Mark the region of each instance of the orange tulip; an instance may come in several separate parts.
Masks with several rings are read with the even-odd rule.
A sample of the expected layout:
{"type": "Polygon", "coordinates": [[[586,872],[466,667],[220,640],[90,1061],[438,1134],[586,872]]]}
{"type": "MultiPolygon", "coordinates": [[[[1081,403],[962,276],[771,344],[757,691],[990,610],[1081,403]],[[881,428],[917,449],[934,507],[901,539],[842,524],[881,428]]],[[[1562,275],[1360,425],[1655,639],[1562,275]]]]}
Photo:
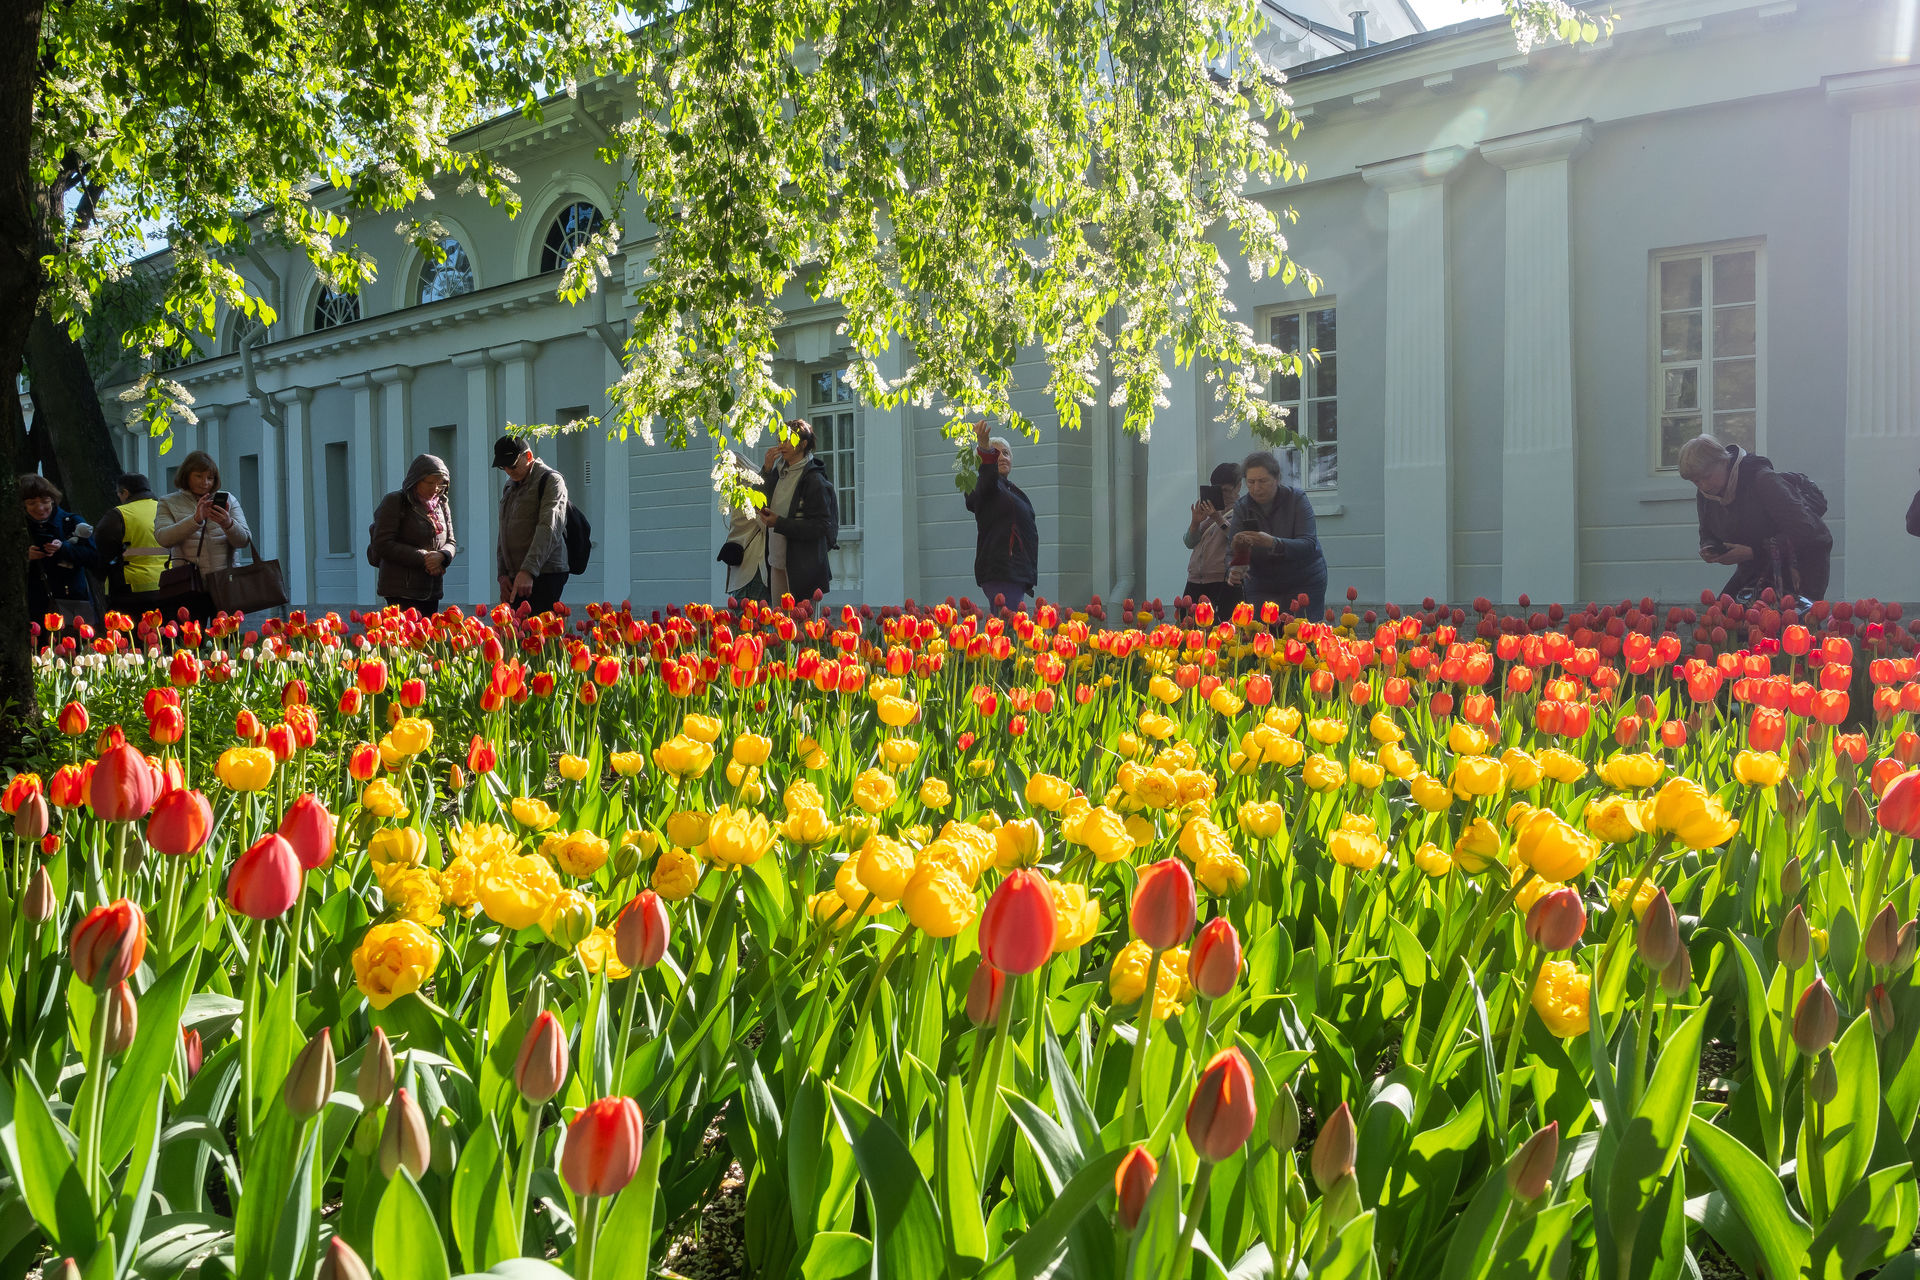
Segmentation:
{"type": "Polygon", "coordinates": [[[1118,1217],[1122,1227],[1129,1231],[1136,1226],[1157,1177],[1158,1167],[1154,1158],[1144,1146],[1137,1146],[1130,1151],[1116,1170],[1116,1191],[1118,1202],[1118,1217]]]}
{"type": "Polygon", "coordinates": [[[1230,920],[1223,916],[1212,919],[1200,930],[1189,953],[1187,969],[1188,981],[1200,995],[1210,1000],[1221,999],[1232,990],[1238,979],[1242,963],[1242,950],[1239,938],[1230,920]]]}
{"type": "Polygon", "coordinates": [[[95,765],[88,789],[88,798],[97,816],[106,821],[133,821],[145,816],[152,807],[159,789],[154,769],[143,754],[133,747],[122,745],[107,750],[95,765]]]}
{"type": "Polygon", "coordinates": [[[1902,774],[1888,783],[1881,797],[1876,814],[1879,825],[1893,834],[1913,838],[1920,837],[1920,768],[1902,774]]]}
{"type": "Polygon", "coordinates": [[[171,790],[161,796],[154,806],[147,827],[147,841],[157,852],[173,856],[185,856],[198,852],[210,835],[213,818],[210,802],[198,790],[171,790]]]}
{"type": "Polygon", "coordinates": [[[980,950],[985,961],[1006,974],[1018,976],[1037,970],[1052,954],[1057,934],[1053,894],[1043,876],[1027,868],[1016,868],[1000,884],[990,898],[980,918],[980,950]]]}
{"type": "Polygon", "coordinates": [[[536,1105],[544,1103],[556,1095],[564,1083],[568,1070],[569,1058],[566,1034],[552,1011],[542,1010],[524,1038],[513,1068],[513,1081],[524,1099],[536,1105]]]}
{"type": "Polygon", "coordinates": [[[648,888],[636,895],[621,913],[614,925],[615,952],[623,965],[635,970],[654,966],[664,957],[668,944],[671,926],[664,902],[654,890],[648,888]]]}
{"type": "Polygon", "coordinates": [[[317,796],[307,792],[297,797],[288,807],[277,831],[292,848],[303,870],[317,870],[330,862],[334,852],[336,821],[317,796]]]}
{"type": "Polygon", "coordinates": [[[609,1095],[589,1104],[578,1113],[569,1126],[561,1159],[561,1170],[568,1186],[577,1195],[612,1196],[625,1188],[635,1174],[643,1147],[644,1131],[642,1111],[633,1098],[609,1095]]]}
{"type": "Polygon", "coordinates": [[[304,883],[304,872],[292,845],[276,832],[263,837],[236,860],[229,875],[226,898],[230,908],[251,919],[264,921],[283,915],[297,900],[304,883]]]}
{"type": "Polygon", "coordinates": [[[1256,1117],[1253,1076],[1247,1061],[1236,1046],[1216,1054],[1202,1073],[1186,1112],[1186,1132],[1197,1153],[1205,1160],[1216,1162],[1227,1159],[1242,1147],[1252,1130],[1256,1117]]]}
{"type": "Polygon", "coordinates": [[[144,916],[138,906],[123,898],[92,910],[75,929],[70,942],[70,958],[75,975],[98,991],[104,991],[129,978],[144,958],[147,942],[144,916]]]}
{"type": "Polygon", "coordinates": [[[1166,950],[1183,944],[1195,928],[1197,909],[1194,881],[1185,864],[1177,859],[1169,858],[1141,869],[1131,908],[1131,924],[1134,935],[1156,950],[1166,950]]]}

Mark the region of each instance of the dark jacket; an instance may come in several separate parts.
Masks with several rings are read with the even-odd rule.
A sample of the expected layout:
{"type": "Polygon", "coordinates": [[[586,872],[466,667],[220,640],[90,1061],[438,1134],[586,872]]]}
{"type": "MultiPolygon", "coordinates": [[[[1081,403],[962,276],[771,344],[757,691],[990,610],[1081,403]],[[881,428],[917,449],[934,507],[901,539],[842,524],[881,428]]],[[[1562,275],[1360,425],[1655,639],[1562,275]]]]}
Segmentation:
{"type": "Polygon", "coordinates": [[[1906,518],[1906,529],[1910,536],[1920,537],[1920,492],[1917,492],[1907,511],[1906,518]]]}
{"type": "MultiPolygon", "coordinates": [[[[816,590],[824,594],[831,586],[830,549],[838,543],[838,504],[825,459],[812,454],[802,466],[804,471],[793,493],[790,512],[777,517],[771,529],[786,539],[785,555],[788,590],[797,602],[810,599],[816,590]]],[[[771,502],[782,468],[773,467],[766,471],[760,488],[771,502]]]]}
{"type": "Polygon", "coordinates": [[[532,577],[569,571],[564,528],[570,501],[564,477],[555,469],[536,457],[525,481],[507,483],[502,492],[496,558],[497,575],[511,579],[522,570],[532,577]]]}
{"type": "Polygon", "coordinates": [[[75,531],[83,523],[77,515],[56,506],[46,521],[28,520],[29,545],[39,546],[58,539],[64,545],[53,557],[28,561],[29,617],[35,621],[53,608],[53,602],[59,600],[91,601],[92,595],[85,569],[99,567],[99,557],[90,537],[77,536],[75,531]]]}
{"type": "Polygon", "coordinates": [[[1722,592],[1733,595],[1773,585],[1815,600],[1824,597],[1830,576],[1832,536],[1822,519],[1810,510],[1792,484],[1776,473],[1770,460],[1729,445],[1729,453],[1735,455],[1737,473],[1732,500],[1724,504],[1703,494],[1696,496],[1701,544],[1748,545],[1754,557],[1736,566],[1722,592]],[[1777,559],[1785,575],[1797,574],[1797,581],[1775,581],[1773,567],[1777,559]]]}
{"type": "Polygon", "coordinates": [[[439,525],[414,492],[417,483],[436,473],[450,481],[450,473],[444,461],[426,453],[413,460],[399,489],[384,496],[374,515],[370,552],[378,563],[377,593],[383,597],[410,600],[439,600],[444,592],[445,562],[439,574],[428,573],[424,563],[428,552],[441,552],[449,564],[457,551],[451,519],[451,504],[444,495],[440,498],[439,525]]]}
{"type": "Polygon", "coordinates": [[[974,574],[976,583],[1007,582],[1020,584],[1031,595],[1037,584],[1038,535],[1033,503],[1017,485],[1001,476],[996,462],[982,459],[975,487],[965,498],[966,508],[976,515],[977,538],[974,574]]]}
{"type": "Polygon", "coordinates": [[[1314,511],[1304,491],[1280,483],[1271,502],[1262,507],[1249,492],[1240,497],[1233,510],[1230,529],[1233,535],[1248,531],[1270,534],[1279,540],[1277,547],[1256,547],[1252,552],[1242,598],[1253,605],[1275,602],[1281,609],[1291,611],[1296,597],[1303,593],[1309,597],[1305,616],[1317,619],[1323,609],[1328,569],[1318,541],[1314,511]]]}

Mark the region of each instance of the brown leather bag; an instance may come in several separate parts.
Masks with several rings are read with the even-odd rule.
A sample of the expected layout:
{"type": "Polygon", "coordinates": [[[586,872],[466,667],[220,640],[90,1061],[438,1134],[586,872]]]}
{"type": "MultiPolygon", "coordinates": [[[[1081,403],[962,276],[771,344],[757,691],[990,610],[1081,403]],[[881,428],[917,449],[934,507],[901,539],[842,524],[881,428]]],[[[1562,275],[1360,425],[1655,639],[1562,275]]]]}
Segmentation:
{"type": "Polygon", "coordinates": [[[205,574],[206,589],[213,599],[216,608],[223,612],[249,613],[283,607],[290,602],[279,560],[256,560],[251,563],[205,574]]]}

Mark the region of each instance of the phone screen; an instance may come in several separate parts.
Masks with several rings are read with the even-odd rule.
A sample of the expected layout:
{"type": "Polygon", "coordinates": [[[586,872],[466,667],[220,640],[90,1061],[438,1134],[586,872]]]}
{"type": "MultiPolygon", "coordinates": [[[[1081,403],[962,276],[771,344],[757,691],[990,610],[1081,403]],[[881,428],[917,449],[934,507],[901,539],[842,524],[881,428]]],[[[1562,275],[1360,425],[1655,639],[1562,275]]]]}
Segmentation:
{"type": "Polygon", "coordinates": [[[1218,487],[1211,485],[1201,485],[1199,489],[1199,501],[1212,506],[1216,511],[1222,506],[1218,487]]]}

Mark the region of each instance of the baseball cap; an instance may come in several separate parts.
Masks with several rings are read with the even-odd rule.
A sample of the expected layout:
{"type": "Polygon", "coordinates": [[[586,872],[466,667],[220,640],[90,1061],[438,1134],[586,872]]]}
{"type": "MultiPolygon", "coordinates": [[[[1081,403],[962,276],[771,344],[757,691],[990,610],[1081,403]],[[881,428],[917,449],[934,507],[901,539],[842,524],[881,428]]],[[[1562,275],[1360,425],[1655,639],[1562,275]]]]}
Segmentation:
{"type": "Polygon", "coordinates": [[[516,464],[528,447],[523,441],[511,436],[501,436],[494,445],[492,467],[496,469],[507,469],[516,464]]]}

